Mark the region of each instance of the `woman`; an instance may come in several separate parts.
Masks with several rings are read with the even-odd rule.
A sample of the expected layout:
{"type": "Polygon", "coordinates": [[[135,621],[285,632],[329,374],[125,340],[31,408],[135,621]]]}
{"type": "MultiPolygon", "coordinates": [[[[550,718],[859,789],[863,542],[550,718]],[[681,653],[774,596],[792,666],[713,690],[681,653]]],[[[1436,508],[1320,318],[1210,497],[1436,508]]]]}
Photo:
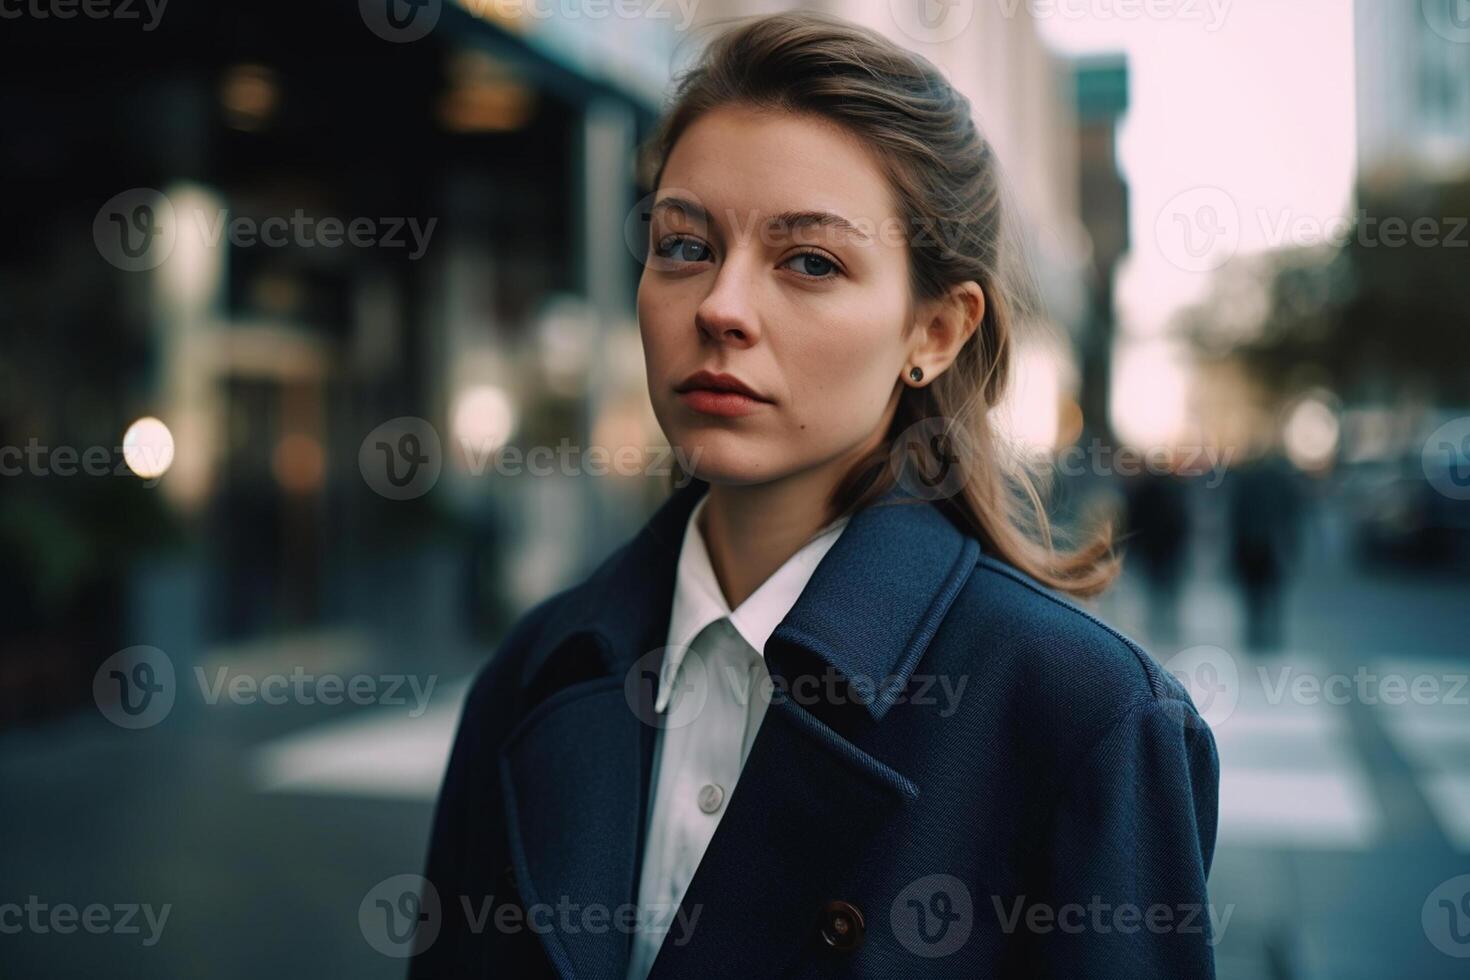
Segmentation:
{"type": "Polygon", "coordinates": [[[1005,390],[1015,294],[993,155],[961,98],[929,63],[860,28],[809,14],[747,20],[717,39],[685,76],[651,153],[650,251],[637,298],[651,400],[663,432],[695,470],[635,538],[582,584],[542,602],[519,621],[471,690],[438,806],[425,886],[441,909],[414,962],[413,976],[673,978],[700,977],[1211,977],[1213,940],[1204,887],[1214,847],[1218,770],[1213,739],[1181,687],[1139,648],[1062,597],[1095,595],[1117,571],[1106,535],[1075,553],[1054,549],[1033,493],[1029,532],[987,414],[1005,390]]]}

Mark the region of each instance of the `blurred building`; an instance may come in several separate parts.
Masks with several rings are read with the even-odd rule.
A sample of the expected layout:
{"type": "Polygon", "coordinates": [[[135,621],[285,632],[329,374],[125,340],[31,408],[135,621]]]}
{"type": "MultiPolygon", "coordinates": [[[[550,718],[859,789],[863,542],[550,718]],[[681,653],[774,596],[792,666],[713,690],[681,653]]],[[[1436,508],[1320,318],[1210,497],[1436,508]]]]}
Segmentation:
{"type": "MultiPolygon", "coordinates": [[[[474,0],[344,4],[307,0],[292,5],[172,4],[150,17],[9,17],[0,40],[0,165],[16,190],[7,201],[14,234],[0,241],[0,446],[107,453],[108,476],[62,475],[60,465],[6,479],[0,505],[4,650],[0,657],[0,723],[45,714],[85,696],[95,665],[127,644],[163,647],[183,666],[210,647],[348,624],[404,657],[440,657],[490,637],[526,604],[573,579],[631,532],[666,485],[655,478],[580,480],[556,458],[544,476],[522,459],[516,476],[501,470],[501,449],[562,446],[649,450],[659,437],[647,403],[633,302],[640,265],[625,225],[638,199],[633,150],[652,131],[681,42],[691,39],[679,4],[635,17],[474,0]],[[379,454],[421,452],[431,431],[440,448],[433,490],[400,495],[367,477],[379,454]],[[121,464],[125,431],[145,417],[160,419],[173,453],[166,474],[147,480],[121,464]],[[392,426],[407,416],[429,427],[411,434],[392,426]]],[[[968,97],[1007,171],[1044,296],[1045,312],[1023,326],[1012,416],[1020,439],[1049,448],[1075,413],[1075,343],[1086,330],[1087,237],[1080,220],[1079,133],[1069,68],[1045,47],[1024,4],[1013,16],[983,4],[962,24],[902,20],[902,6],[709,1],[689,9],[699,21],[812,5],[863,22],[936,61],[968,97]]]]}
{"type": "Polygon", "coordinates": [[[1407,3],[1396,0],[1354,0],[1357,125],[1357,162],[1360,182],[1416,175],[1433,179],[1465,175],[1470,166],[1470,20],[1458,0],[1428,0],[1422,3],[1407,3]]]}
{"type": "MultiPolygon", "coordinates": [[[[135,418],[157,416],[173,437],[173,464],[154,489],[123,468],[102,477],[35,471],[7,481],[0,522],[7,553],[5,650],[0,668],[0,719],[45,712],[55,692],[83,693],[94,665],[128,642],[155,643],[186,659],[204,645],[346,621],[362,623],[404,647],[459,640],[442,632],[482,599],[542,592],[570,570],[530,563],[531,581],[507,583],[527,500],[554,504],[563,498],[496,473],[490,454],[510,438],[582,443],[602,418],[607,331],[630,323],[638,266],[621,227],[634,202],[633,147],[652,126],[677,22],[658,18],[614,18],[596,23],[491,16],[508,4],[345,5],[312,0],[290,5],[174,5],[149,27],[116,18],[9,18],[4,32],[1,165],[12,183],[11,221],[33,231],[1,243],[0,445],[115,451],[135,418]],[[425,418],[448,448],[436,492],[404,501],[369,492],[358,463],[367,435],[402,415],[425,418]]],[[[617,527],[583,529],[567,518],[548,525],[594,552],[617,527]]],[[[574,569],[585,549],[562,549],[574,569]]]]}

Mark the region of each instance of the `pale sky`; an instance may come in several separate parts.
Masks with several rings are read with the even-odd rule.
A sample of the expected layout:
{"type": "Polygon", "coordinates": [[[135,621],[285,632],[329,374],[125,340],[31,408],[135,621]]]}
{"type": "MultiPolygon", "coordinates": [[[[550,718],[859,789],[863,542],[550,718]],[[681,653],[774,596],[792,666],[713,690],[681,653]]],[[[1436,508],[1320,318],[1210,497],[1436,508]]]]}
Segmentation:
{"type": "Polygon", "coordinates": [[[1033,4],[1044,37],[1068,54],[1121,49],[1130,61],[1131,107],[1121,134],[1120,157],[1132,196],[1133,257],[1120,283],[1120,302],[1130,330],[1148,336],[1162,329],[1170,312],[1199,294],[1211,276],[1199,267],[1221,263],[1229,251],[1201,257],[1180,253],[1181,235],[1192,222],[1201,237],[1208,226],[1222,228],[1219,248],[1227,249],[1238,231],[1240,252],[1254,252],[1294,237],[1286,230],[1307,221],[1331,227],[1350,207],[1354,152],[1352,3],[1347,0],[1178,0],[1173,18],[1108,16],[1109,9],[1128,9],[1129,0],[1064,0],[1033,4]],[[1085,11],[1089,17],[1064,16],[1057,11],[1085,11]]]}
{"type": "Polygon", "coordinates": [[[1031,6],[1046,40],[1065,54],[1123,51],[1129,58],[1131,106],[1120,134],[1120,160],[1131,194],[1132,251],[1118,277],[1120,337],[1114,360],[1113,421],[1122,436],[1140,443],[1175,439],[1191,428],[1189,353],[1169,337],[1170,316],[1203,295],[1214,273],[1233,256],[1299,243],[1314,230],[1339,234],[1352,203],[1355,131],[1352,2],[1345,0],[1125,0],[1036,0],[1031,6]],[[1121,18],[1112,10],[1174,10],[1174,16],[1121,18]]]}

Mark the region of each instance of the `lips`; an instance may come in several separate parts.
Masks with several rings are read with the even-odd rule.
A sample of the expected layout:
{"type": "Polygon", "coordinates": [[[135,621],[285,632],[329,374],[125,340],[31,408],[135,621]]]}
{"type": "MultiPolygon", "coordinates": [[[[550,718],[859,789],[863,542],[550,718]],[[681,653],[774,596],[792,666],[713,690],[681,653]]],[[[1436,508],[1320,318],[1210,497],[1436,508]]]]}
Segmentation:
{"type": "Polygon", "coordinates": [[[676,387],[682,401],[693,410],[708,415],[729,418],[744,416],[756,411],[771,400],[759,394],[743,382],[731,375],[700,371],[688,377],[676,387]]]}
{"type": "Polygon", "coordinates": [[[675,390],[682,394],[698,391],[705,391],[738,395],[760,402],[767,402],[771,400],[759,393],[733,375],[711,372],[702,370],[691,375],[678,385],[675,390]]]}

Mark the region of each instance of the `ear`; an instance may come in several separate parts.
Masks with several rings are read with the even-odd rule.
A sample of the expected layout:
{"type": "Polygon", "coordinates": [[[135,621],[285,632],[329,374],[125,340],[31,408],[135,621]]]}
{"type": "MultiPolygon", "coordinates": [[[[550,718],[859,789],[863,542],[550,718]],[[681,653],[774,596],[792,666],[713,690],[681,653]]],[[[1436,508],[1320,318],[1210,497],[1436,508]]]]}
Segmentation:
{"type": "Polygon", "coordinates": [[[919,306],[917,325],[908,359],[903,369],[905,379],[913,366],[923,369],[922,384],[931,382],[951,365],[966,342],[979,326],[986,308],[985,294],[975,281],[967,281],[952,287],[945,295],[925,302],[919,306]]]}

